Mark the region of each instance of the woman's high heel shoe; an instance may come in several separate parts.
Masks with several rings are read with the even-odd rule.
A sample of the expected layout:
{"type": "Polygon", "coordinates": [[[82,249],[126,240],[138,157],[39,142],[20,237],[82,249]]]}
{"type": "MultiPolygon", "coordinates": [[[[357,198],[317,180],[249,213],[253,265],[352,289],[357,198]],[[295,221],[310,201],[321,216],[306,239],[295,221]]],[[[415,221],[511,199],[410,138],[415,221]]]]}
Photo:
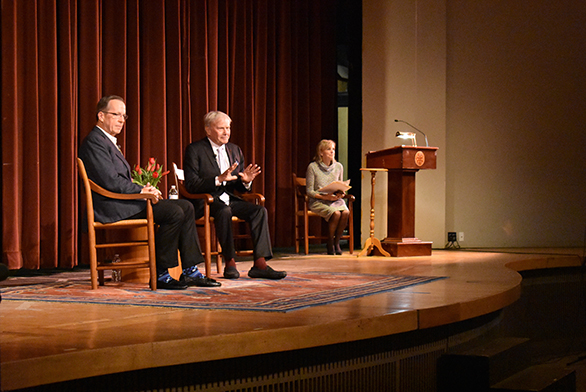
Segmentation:
{"type": "Polygon", "coordinates": [[[329,241],[327,243],[327,254],[330,255],[335,255],[334,248],[333,242],[329,241]]]}
{"type": "Polygon", "coordinates": [[[340,245],[340,236],[338,235],[337,234],[334,238],[334,250],[336,255],[341,255],[342,253],[342,251],[340,245]]]}

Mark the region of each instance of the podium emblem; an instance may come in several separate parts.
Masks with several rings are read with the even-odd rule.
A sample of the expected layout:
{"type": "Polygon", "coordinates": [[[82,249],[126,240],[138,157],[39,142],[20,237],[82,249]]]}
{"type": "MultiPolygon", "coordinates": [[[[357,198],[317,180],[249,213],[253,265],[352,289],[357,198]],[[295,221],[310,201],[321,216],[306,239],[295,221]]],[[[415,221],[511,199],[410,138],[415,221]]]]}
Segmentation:
{"type": "Polygon", "coordinates": [[[425,162],[425,156],[423,152],[422,151],[418,151],[415,155],[415,157],[414,157],[416,165],[420,167],[421,165],[422,167],[425,162]]]}

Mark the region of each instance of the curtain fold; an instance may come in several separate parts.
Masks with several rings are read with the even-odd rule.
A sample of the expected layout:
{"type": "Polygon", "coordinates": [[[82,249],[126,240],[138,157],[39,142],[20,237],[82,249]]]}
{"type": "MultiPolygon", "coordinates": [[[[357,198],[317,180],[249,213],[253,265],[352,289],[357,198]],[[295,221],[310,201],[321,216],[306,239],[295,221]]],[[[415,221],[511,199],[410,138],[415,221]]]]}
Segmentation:
{"type": "MultiPolygon", "coordinates": [[[[263,174],[254,181],[253,189],[267,198],[273,244],[281,247],[293,245],[293,208],[291,171],[303,176],[317,142],[324,137],[332,138],[336,129],[335,0],[242,0],[171,0],[151,1],[129,0],[30,0],[24,1],[0,0],[2,27],[2,242],[3,260],[11,269],[68,268],[78,264],[84,251],[79,223],[83,210],[75,161],[78,146],[96,122],[95,105],[101,96],[115,94],[125,97],[129,118],[118,140],[129,163],[143,166],[151,155],[168,170],[173,161],[181,165],[187,144],[204,137],[203,116],[210,110],[223,110],[233,118],[231,141],[241,146],[248,162],[261,164],[263,174]]],[[[168,182],[165,177],[160,189],[166,194],[168,182]]]]}
{"type": "Polygon", "coordinates": [[[78,68],[77,29],[77,9],[75,0],[64,1],[62,7],[57,8],[57,37],[58,47],[57,56],[59,60],[57,64],[58,70],[57,84],[58,104],[57,108],[58,112],[58,153],[58,201],[57,208],[59,257],[56,261],[56,266],[70,266],[76,264],[77,234],[77,203],[78,203],[76,182],[71,180],[77,176],[77,168],[74,160],[69,158],[76,155],[78,127],[77,121],[78,87],[77,72],[78,68]]]}
{"type": "Polygon", "coordinates": [[[17,84],[17,64],[20,63],[18,57],[22,52],[17,49],[17,5],[12,2],[2,3],[2,16],[1,32],[2,40],[2,154],[3,158],[2,175],[2,199],[3,261],[15,268],[23,267],[22,250],[22,208],[20,207],[21,199],[19,195],[22,191],[22,179],[18,171],[23,167],[17,162],[20,139],[17,135],[17,129],[20,125],[18,120],[23,117],[17,113],[16,101],[18,97],[17,84]]]}

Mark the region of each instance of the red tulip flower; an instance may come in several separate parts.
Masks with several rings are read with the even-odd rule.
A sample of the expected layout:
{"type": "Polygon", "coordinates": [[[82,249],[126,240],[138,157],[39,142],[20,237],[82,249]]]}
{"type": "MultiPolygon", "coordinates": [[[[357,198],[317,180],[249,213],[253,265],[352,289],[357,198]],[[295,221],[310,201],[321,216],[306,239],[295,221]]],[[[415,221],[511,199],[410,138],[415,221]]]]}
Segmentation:
{"type": "Polygon", "coordinates": [[[146,167],[142,168],[137,164],[134,169],[132,173],[132,181],[137,184],[144,186],[148,184],[158,189],[158,184],[163,177],[169,173],[169,171],[163,172],[161,165],[156,163],[156,159],[152,157],[148,159],[148,163],[146,167]]]}

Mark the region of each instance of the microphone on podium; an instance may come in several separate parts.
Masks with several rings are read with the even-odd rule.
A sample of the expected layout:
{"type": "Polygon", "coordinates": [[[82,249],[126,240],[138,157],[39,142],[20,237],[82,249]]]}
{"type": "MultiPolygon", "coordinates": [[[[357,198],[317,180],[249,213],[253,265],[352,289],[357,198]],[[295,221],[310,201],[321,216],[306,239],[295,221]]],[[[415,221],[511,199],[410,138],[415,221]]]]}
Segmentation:
{"type": "Polygon", "coordinates": [[[426,143],[426,147],[429,147],[428,142],[427,135],[426,137],[425,133],[409,123],[403,120],[396,119],[393,121],[397,122],[401,122],[406,124],[417,131],[421,133],[425,138],[426,143]]]}

